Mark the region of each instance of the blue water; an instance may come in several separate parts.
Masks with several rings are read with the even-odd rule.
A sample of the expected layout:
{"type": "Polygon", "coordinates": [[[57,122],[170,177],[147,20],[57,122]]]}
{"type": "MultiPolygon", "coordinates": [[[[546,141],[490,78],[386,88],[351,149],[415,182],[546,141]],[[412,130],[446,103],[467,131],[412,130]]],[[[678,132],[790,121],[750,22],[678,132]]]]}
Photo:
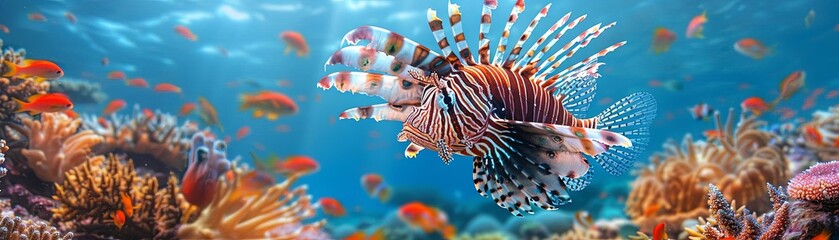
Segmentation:
{"type": "MultiPolygon", "coordinates": [[[[324,71],[323,62],[339,48],[343,34],[360,25],[374,25],[393,30],[434,49],[436,45],[426,24],[425,9],[434,7],[441,16],[446,12],[446,1],[376,1],[372,0],[270,1],[244,0],[213,1],[29,1],[0,0],[0,23],[10,27],[11,34],[0,34],[6,46],[26,49],[29,58],[54,60],[66,71],[65,78],[82,79],[100,83],[111,98],[121,98],[132,104],[176,114],[182,103],[205,96],[217,107],[226,132],[219,134],[232,136],[240,126],[250,126],[253,134],[230,145],[229,155],[240,155],[249,162],[248,151],[254,151],[259,155],[309,155],[321,163],[320,172],[302,179],[315,197],[330,196],[339,199],[353,212],[376,215],[394,208],[367,197],[359,183],[361,174],[379,172],[395,189],[428,189],[464,205],[491,202],[475,193],[471,177],[471,158],[457,156],[451,165],[446,165],[432,152],[422,152],[416,160],[403,158],[404,143],[395,142],[400,123],[348,120],[329,122],[345,109],[379,103],[378,98],[320,90],[314,86],[321,77],[344,68],[331,66],[324,71]],[[282,92],[298,100],[300,113],[273,122],[254,118],[238,109],[238,95],[261,89],[250,86],[226,87],[229,81],[253,80],[266,89],[282,92]],[[170,82],[182,86],[185,95],[158,94],[149,89],[130,88],[118,81],[105,80],[105,73],[114,70],[123,70],[131,77],[143,77],[151,84],[170,82]],[[279,31],[300,31],[312,49],[308,56],[283,55],[284,44],[278,37],[279,31]],[[187,25],[200,39],[192,43],[174,33],[173,26],[187,25]],[[41,12],[49,20],[44,23],[29,21],[26,16],[29,12],[41,12]],[[70,24],[63,16],[66,10],[77,15],[78,23],[70,24]],[[292,130],[284,134],[274,130],[281,123],[292,130]],[[223,57],[215,49],[220,46],[226,48],[231,56],[223,57]],[[291,87],[277,87],[277,80],[291,81],[291,87]],[[111,64],[103,67],[99,62],[102,57],[109,57],[111,64]],[[233,9],[237,14],[224,14],[222,9],[233,9]],[[256,149],[255,144],[265,145],[266,151],[256,149]]],[[[573,12],[572,18],[584,13],[590,17],[558,43],[557,48],[594,23],[619,22],[574,57],[577,61],[609,45],[626,40],[628,44],[604,58],[597,96],[588,116],[593,116],[614,101],[634,92],[647,91],[654,94],[659,104],[659,115],[652,128],[653,141],[647,153],[653,153],[668,138],[680,138],[686,133],[697,135],[713,126],[713,122],[694,121],[685,109],[698,103],[707,103],[716,109],[739,108],[740,101],[753,95],[773,100],[778,94],[778,82],[794,70],[807,71],[807,87],[782,106],[797,110],[798,116],[808,118],[811,112],[836,103],[837,99],[825,100],[823,93],[812,109],[801,110],[801,105],[812,90],[824,87],[826,92],[839,89],[836,57],[839,52],[839,33],[833,29],[839,22],[839,3],[827,0],[809,1],[681,1],[659,0],[631,1],[547,1],[531,0],[512,32],[515,38],[545,2],[554,2],[551,12],[534,33],[535,39],[553,22],[567,12],[573,12]],[[743,37],[754,37],[773,49],[772,54],[762,60],[753,60],[734,51],[732,44],[743,37]],[[669,52],[656,56],[651,50],[652,34],[655,27],[665,27],[677,33],[677,38],[669,52]],[[705,39],[686,39],[684,34],[688,21],[705,10],[709,19],[705,27],[705,39]],[[676,80],[684,85],[683,91],[672,91],[648,86],[648,81],[676,80]],[[811,28],[805,28],[804,17],[811,8],[817,13],[811,28]]],[[[583,192],[575,193],[568,209],[582,209],[592,202],[608,183],[627,187],[633,176],[610,177],[596,166],[598,172],[593,185],[583,192]]],[[[462,7],[465,31],[472,47],[476,50],[480,1],[457,1],[462,7]]],[[[490,35],[494,47],[513,1],[503,0],[494,14],[494,24],[490,35]]],[[[104,104],[76,106],[79,112],[99,113],[104,104]]],[[[502,208],[488,207],[485,211],[507,213],[502,208]]],[[[764,119],[775,122],[779,116],[770,113],[764,119]]]]}

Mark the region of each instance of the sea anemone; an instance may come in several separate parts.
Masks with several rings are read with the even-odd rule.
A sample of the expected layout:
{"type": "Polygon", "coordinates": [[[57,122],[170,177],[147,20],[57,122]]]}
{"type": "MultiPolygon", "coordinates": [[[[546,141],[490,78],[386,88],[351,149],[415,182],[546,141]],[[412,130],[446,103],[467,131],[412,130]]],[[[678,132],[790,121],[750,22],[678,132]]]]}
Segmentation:
{"type": "Polygon", "coordinates": [[[22,121],[24,126],[22,135],[28,140],[29,148],[21,150],[21,154],[26,158],[28,165],[39,179],[49,182],[61,182],[64,178],[64,173],[88,160],[88,156],[91,147],[101,142],[103,138],[90,131],[84,131],[78,132],[78,128],[81,123],[80,119],[72,119],[62,113],[42,113],[40,121],[30,118],[23,118],[22,121]]]}

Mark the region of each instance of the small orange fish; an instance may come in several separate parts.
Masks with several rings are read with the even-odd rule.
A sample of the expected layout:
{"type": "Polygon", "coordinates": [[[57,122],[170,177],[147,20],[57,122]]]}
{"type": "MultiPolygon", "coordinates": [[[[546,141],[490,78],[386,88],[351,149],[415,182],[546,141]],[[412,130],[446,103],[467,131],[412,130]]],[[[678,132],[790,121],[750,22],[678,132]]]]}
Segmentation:
{"type": "Polygon", "coordinates": [[[160,83],[155,86],[154,89],[157,92],[163,92],[180,93],[182,92],[181,88],[173,84],[169,83],[160,83]]]}
{"type": "Polygon", "coordinates": [[[75,15],[71,12],[67,11],[66,13],[65,11],[65,17],[71,24],[75,24],[77,21],[77,19],[75,15]]]}
{"type": "Polygon", "coordinates": [[[0,31],[1,31],[6,34],[10,33],[10,29],[6,26],[2,24],[0,24],[0,31]]]}
{"type": "Polygon", "coordinates": [[[830,230],[826,229],[824,229],[821,233],[811,239],[814,240],[826,240],[830,239],[831,234],[830,230]]]}
{"type": "Polygon", "coordinates": [[[109,65],[109,58],[105,57],[101,58],[100,62],[102,66],[106,66],[109,65]]]}
{"type": "Polygon", "coordinates": [[[132,201],[132,200],[129,195],[123,192],[119,194],[122,196],[120,197],[121,203],[122,203],[124,212],[127,217],[131,217],[133,215],[134,207],[132,201]]]}
{"type": "Polygon", "coordinates": [[[99,117],[97,118],[97,122],[101,127],[105,128],[109,128],[109,124],[107,120],[103,117],[99,117]]]}
{"type": "Polygon", "coordinates": [[[239,128],[236,135],[236,139],[237,141],[240,140],[250,134],[250,127],[246,126],[244,126],[239,128]]]}
{"type": "Polygon", "coordinates": [[[816,128],[814,125],[810,124],[806,126],[803,129],[804,136],[806,141],[816,144],[816,145],[821,146],[825,144],[824,137],[821,132],[820,129],[816,128]]]}
{"type": "Polygon", "coordinates": [[[77,113],[71,109],[67,109],[69,110],[64,110],[66,111],[62,112],[70,118],[73,119],[77,119],[79,117],[78,113],[77,113]]]}
{"type": "Polygon", "coordinates": [[[734,49],[738,52],[744,55],[752,58],[756,60],[760,60],[769,54],[771,50],[767,48],[764,44],[757,40],[753,38],[744,38],[734,43],[734,49]]]}
{"type": "Polygon", "coordinates": [[[134,78],[127,80],[125,82],[127,86],[144,88],[148,88],[149,86],[148,82],[143,78],[137,77],[138,78],[134,78]]]}
{"type": "Polygon", "coordinates": [[[658,27],[660,28],[655,29],[653,36],[653,42],[652,44],[653,50],[656,54],[660,54],[668,51],[672,43],[676,38],[676,34],[672,31],[668,29],[663,27],[658,27]]]}
{"type": "Polygon", "coordinates": [[[108,105],[104,108],[102,116],[107,116],[112,114],[125,108],[127,104],[125,100],[119,99],[115,99],[108,103],[108,105]]]}
{"type": "Polygon", "coordinates": [[[264,90],[257,93],[247,94],[240,95],[240,110],[244,110],[253,109],[252,117],[257,118],[265,117],[267,119],[272,121],[277,119],[282,116],[294,114],[298,112],[298,106],[291,98],[284,94],[277,92],[264,90]]]}
{"type": "Polygon", "coordinates": [[[127,78],[127,76],[124,72],[120,71],[112,71],[107,74],[107,79],[112,80],[123,80],[127,78]]]}
{"type": "Polygon", "coordinates": [[[654,203],[644,208],[643,212],[643,216],[648,217],[655,216],[661,208],[661,204],[657,203],[654,203]]]}
{"type": "Polygon", "coordinates": [[[41,22],[46,22],[47,20],[45,16],[43,14],[35,12],[32,12],[27,15],[27,16],[30,21],[41,22]]]}
{"type": "Polygon", "coordinates": [[[303,35],[298,32],[292,31],[284,31],[279,34],[280,39],[286,43],[286,47],[283,53],[287,54],[293,50],[296,51],[297,56],[300,57],[308,55],[309,51],[309,47],[303,35]]]}
{"type": "Polygon", "coordinates": [[[196,35],[188,28],[182,25],[176,25],[174,29],[176,30],[174,31],[183,37],[191,41],[197,41],[198,39],[197,35],[196,35]]]}
{"type": "Polygon", "coordinates": [[[196,104],[191,102],[188,102],[183,104],[179,111],[179,116],[184,117],[182,116],[186,116],[190,114],[195,110],[196,106],[196,104]]]}
{"type": "Polygon", "coordinates": [[[146,108],[145,108],[142,110],[142,114],[148,119],[153,119],[155,115],[153,110],[146,108]]]}
{"type": "MultiPolygon", "coordinates": [[[[273,176],[267,173],[262,171],[254,170],[255,171],[250,171],[243,174],[240,179],[240,186],[234,190],[233,196],[231,196],[231,199],[238,199],[242,197],[246,197],[260,194],[267,188],[277,183],[273,176]]],[[[232,181],[232,171],[228,171],[226,176],[229,181],[232,181]]]]}
{"type": "Polygon", "coordinates": [[[806,77],[806,73],[800,70],[792,73],[783,79],[780,85],[780,89],[781,93],[778,99],[776,102],[783,100],[787,100],[796,93],[804,86],[806,77]]]}
{"type": "Polygon", "coordinates": [[[374,232],[374,233],[369,236],[368,237],[364,231],[357,231],[354,233],[344,238],[344,240],[383,240],[385,239],[384,235],[384,231],[381,227],[374,232]]]}
{"type": "Polygon", "coordinates": [[[298,155],[289,157],[284,161],[280,161],[274,164],[274,168],[276,172],[287,175],[298,174],[310,174],[319,171],[319,163],[310,157],[298,155]]]}
{"type": "Polygon", "coordinates": [[[216,126],[223,132],[225,131],[218,117],[218,113],[216,109],[207,99],[203,97],[199,97],[200,110],[199,114],[202,120],[208,125],[212,126],[216,126]]]}
{"type": "Polygon", "coordinates": [[[391,194],[391,190],[389,186],[385,182],[382,176],[378,174],[373,173],[369,173],[361,176],[361,184],[364,189],[371,198],[374,197],[379,199],[383,203],[388,201],[391,194]]]}
{"type": "Polygon", "coordinates": [[[121,229],[124,225],[126,221],[126,217],[125,214],[122,210],[117,210],[112,216],[114,223],[118,229],[121,229]]]}
{"type": "Polygon", "coordinates": [[[746,99],[741,103],[741,107],[744,111],[747,110],[751,111],[754,115],[758,116],[767,111],[771,109],[772,109],[772,105],[769,104],[761,98],[757,97],[751,97],[746,99]]]}
{"type": "Polygon", "coordinates": [[[345,215],[346,211],[342,204],[337,200],[333,198],[328,197],[324,197],[319,200],[319,203],[323,210],[325,214],[335,217],[341,217],[345,215]]]}
{"type": "Polygon", "coordinates": [[[42,94],[30,96],[26,102],[18,99],[13,99],[18,105],[18,109],[14,112],[18,113],[23,112],[28,112],[32,115],[36,115],[45,112],[63,112],[73,108],[73,104],[66,95],[59,93],[50,93],[46,94],[42,94]]]}
{"type": "Polygon", "coordinates": [[[419,202],[410,202],[400,207],[397,214],[399,218],[409,226],[423,230],[425,233],[438,232],[446,239],[453,239],[456,234],[456,231],[454,227],[448,223],[446,214],[438,209],[431,207],[419,202]]]}
{"type": "Polygon", "coordinates": [[[832,90],[830,91],[826,94],[825,99],[832,99],[837,97],[838,95],[839,97],[839,90],[832,90]]]}
{"type": "Polygon", "coordinates": [[[655,227],[652,234],[652,240],[664,240],[668,239],[668,237],[666,231],[666,226],[664,222],[662,222],[655,226],[655,227]]]}
{"type": "Polygon", "coordinates": [[[22,65],[18,65],[12,62],[7,61],[3,61],[3,71],[1,75],[4,77],[19,77],[23,78],[28,77],[35,77],[37,82],[42,82],[47,79],[57,79],[63,77],[64,73],[62,69],[55,63],[45,60],[28,60],[23,61],[22,65]]]}
{"type": "Polygon", "coordinates": [[[704,38],[704,26],[708,20],[705,10],[703,13],[692,18],[688,25],[686,32],[686,38],[697,38],[701,39],[704,38]]]}

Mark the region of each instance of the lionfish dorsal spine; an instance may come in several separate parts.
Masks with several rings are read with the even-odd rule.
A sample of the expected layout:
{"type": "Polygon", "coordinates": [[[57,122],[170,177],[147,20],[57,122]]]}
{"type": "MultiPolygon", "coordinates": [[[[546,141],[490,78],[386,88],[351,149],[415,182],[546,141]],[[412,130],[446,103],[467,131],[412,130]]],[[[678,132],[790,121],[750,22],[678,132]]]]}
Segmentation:
{"type": "Polygon", "coordinates": [[[537,79],[545,79],[545,77],[548,73],[549,68],[553,66],[552,62],[561,64],[564,60],[568,58],[570,54],[573,54],[573,51],[566,54],[564,53],[569,50],[577,44],[581,42],[589,36],[598,30],[602,24],[598,23],[585,31],[581,33],[573,39],[565,44],[562,48],[546,59],[539,67],[542,72],[537,79]]]}
{"type": "Polygon", "coordinates": [[[507,44],[510,30],[513,25],[517,20],[520,13],[524,11],[525,7],[524,0],[517,0],[517,1],[511,12],[500,39],[493,59],[492,64],[499,65],[502,63],[506,49],[507,44]]]}
{"type": "Polygon", "coordinates": [[[490,65],[490,57],[489,55],[490,41],[487,36],[489,32],[491,26],[492,18],[492,10],[497,7],[497,0],[486,0],[482,8],[482,13],[479,32],[479,48],[478,52],[480,64],[490,65]]]}
{"type": "Polygon", "coordinates": [[[436,15],[436,11],[432,9],[428,9],[427,16],[428,24],[432,32],[432,34],[437,42],[447,62],[451,65],[453,69],[457,70],[462,69],[463,65],[457,55],[453,52],[443,29],[443,24],[441,19],[436,15]]]}
{"type": "MultiPolygon", "coordinates": [[[[536,51],[546,39],[561,26],[562,26],[567,22],[570,17],[570,11],[560,19],[555,22],[538,40],[529,48],[524,57],[520,58],[518,62],[513,68],[521,68],[535,56],[536,51]]],[[[550,42],[555,42],[559,39],[555,39],[550,42]]]]}
{"type": "Polygon", "coordinates": [[[471,66],[476,64],[468,45],[465,35],[463,31],[462,22],[462,15],[457,4],[453,4],[449,1],[448,8],[449,19],[452,31],[461,59],[465,61],[465,64],[471,66]]]}
{"type": "MultiPolygon", "coordinates": [[[[542,61],[542,57],[550,50],[567,31],[573,29],[582,21],[587,17],[587,15],[583,15],[572,21],[556,34],[552,40],[544,47],[536,55],[528,64],[535,65],[542,61]]],[[[534,81],[538,82],[541,81],[537,79],[534,81]]]]}
{"type": "Polygon", "coordinates": [[[512,69],[513,65],[518,58],[521,52],[522,48],[524,44],[528,39],[541,19],[546,16],[552,4],[549,3],[541,9],[537,15],[533,19],[525,30],[521,35],[511,51],[507,58],[501,66],[508,69],[512,69]]]}

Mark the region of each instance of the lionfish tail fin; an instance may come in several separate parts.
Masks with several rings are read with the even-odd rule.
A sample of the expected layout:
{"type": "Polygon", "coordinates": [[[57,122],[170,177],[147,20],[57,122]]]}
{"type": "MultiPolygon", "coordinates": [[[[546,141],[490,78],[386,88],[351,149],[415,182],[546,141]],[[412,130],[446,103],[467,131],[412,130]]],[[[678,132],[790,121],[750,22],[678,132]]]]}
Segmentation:
{"type": "Polygon", "coordinates": [[[649,127],[655,117],[657,109],[656,102],[651,93],[639,92],[628,96],[620,100],[595,117],[597,123],[596,128],[617,133],[631,140],[631,146],[620,146],[611,148],[607,151],[597,155],[593,158],[608,172],[614,175],[619,175],[625,172],[631,167],[638,155],[644,151],[649,142],[649,127]]]}

